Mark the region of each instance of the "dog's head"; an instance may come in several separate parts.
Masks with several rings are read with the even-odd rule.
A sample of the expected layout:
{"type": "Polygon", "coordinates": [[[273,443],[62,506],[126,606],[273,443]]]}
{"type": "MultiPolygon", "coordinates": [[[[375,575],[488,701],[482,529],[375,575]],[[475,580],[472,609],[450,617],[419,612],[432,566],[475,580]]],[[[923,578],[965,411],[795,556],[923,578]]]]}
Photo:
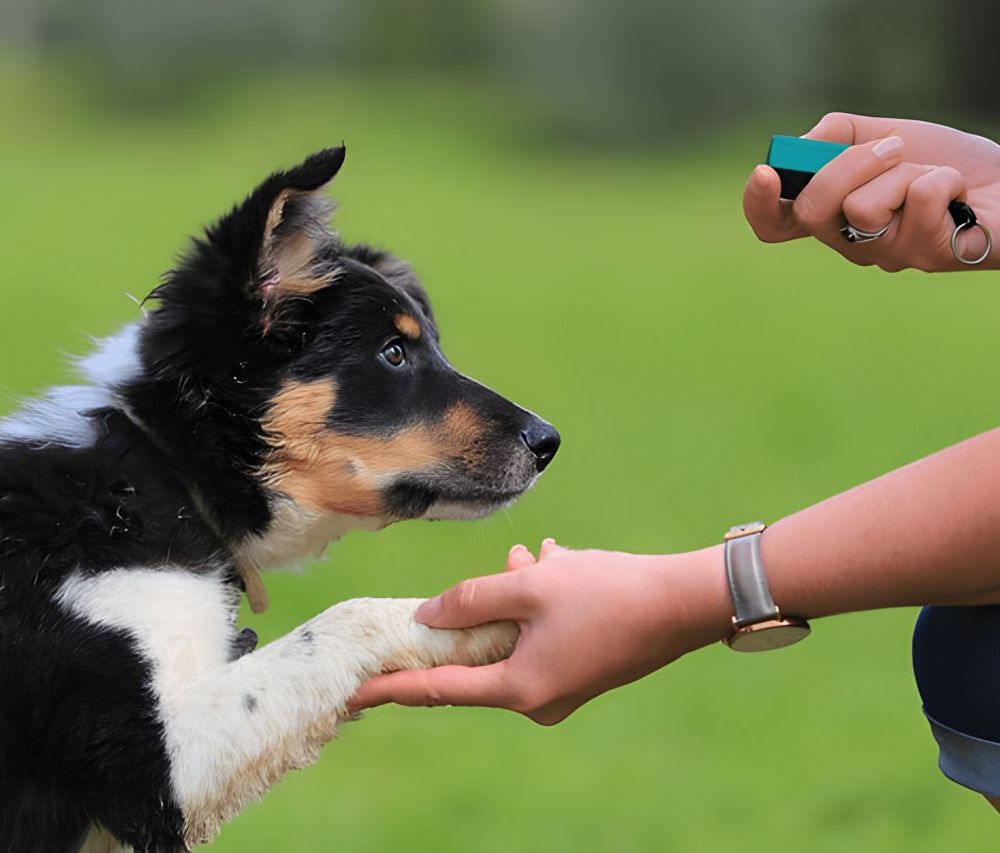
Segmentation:
{"type": "Polygon", "coordinates": [[[211,228],[153,294],[161,303],[146,322],[140,347],[147,374],[169,390],[182,422],[174,431],[196,456],[229,459],[228,467],[250,477],[241,489],[292,502],[310,513],[358,518],[360,526],[379,526],[407,518],[471,518],[502,508],[529,488],[555,455],[561,438],[553,426],[455,370],[444,356],[429,300],[409,265],[367,246],[346,246],[326,226],[333,206],[321,193],[344,163],[343,147],[320,151],[292,170],[275,173],[211,228]],[[191,432],[201,434],[202,454],[191,445],[191,432]]]}

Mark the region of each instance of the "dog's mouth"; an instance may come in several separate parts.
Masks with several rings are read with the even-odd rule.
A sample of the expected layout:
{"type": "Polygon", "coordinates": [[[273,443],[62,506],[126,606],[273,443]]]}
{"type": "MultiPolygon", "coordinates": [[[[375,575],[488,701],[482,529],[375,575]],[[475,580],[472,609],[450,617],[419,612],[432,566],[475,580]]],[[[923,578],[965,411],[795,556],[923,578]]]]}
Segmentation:
{"type": "Polygon", "coordinates": [[[420,471],[401,472],[383,487],[381,496],[387,523],[409,519],[442,520],[465,520],[481,518],[509,506],[534,486],[558,449],[561,437],[553,427],[530,413],[527,421],[516,425],[520,430],[513,435],[485,432],[455,449],[439,464],[420,471]]]}
{"type": "Polygon", "coordinates": [[[461,484],[409,479],[394,484],[384,497],[391,521],[410,519],[439,520],[470,520],[482,518],[511,505],[535,484],[538,478],[537,473],[515,486],[508,484],[493,486],[476,483],[461,484]]]}
{"type": "Polygon", "coordinates": [[[474,520],[483,518],[512,505],[523,493],[516,493],[503,498],[489,499],[473,499],[455,500],[439,498],[433,502],[420,518],[431,521],[456,520],[474,520]]]}

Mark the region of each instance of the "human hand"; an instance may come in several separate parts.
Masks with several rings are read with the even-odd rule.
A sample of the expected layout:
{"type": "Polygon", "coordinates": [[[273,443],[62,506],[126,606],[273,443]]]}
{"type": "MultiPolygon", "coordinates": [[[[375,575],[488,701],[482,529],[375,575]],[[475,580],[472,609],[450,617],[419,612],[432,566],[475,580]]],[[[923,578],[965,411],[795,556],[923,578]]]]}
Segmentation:
{"type": "MultiPolygon", "coordinates": [[[[743,197],[744,213],[756,235],[764,242],[781,242],[812,235],[858,265],[876,265],[889,272],[913,267],[927,272],[970,269],[955,258],[949,244],[955,225],[946,207],[955,198],[967,202],[992,233],[1000,235],[1000,146],[985,138],[940,125],[920,121],[830,113],[804,136],[853,145],[820,170],[793,202],[779,199],[780,183],[776,171],[765,165],[757,166],[749,178],[743,197]],[[879,239],[865,243],[849,243],[840,232],[846,221],[860,230],[875,232],[888,224],[889,230],[879,239]]],[[[978,257],[986,247],[986,239],[977,227],[962,232],[957,246],[964,257],[978,257]]],[[[999,250],[995,249],[978,268],[1000,268],[999,250]]]]}
{"type": "Polygon", "coordinates": [[[730,601],[719,547],[672,556],[650,556],[593,550],[572,552],[547,539],[542,545],[538,561],[522,544],[511,549],[505,573],[466,580],[421,607],[416,619],[434,628],[468,627],[502,619],[517,620],[521,635],[510,659],[482,667],[445,666],[427,670],[380,675],[365,684],[350,702],[353,711],[390,702],[417,706],[446,705],[490,706],[515,710],[543,725],[553,725],[599,694],[642,677],[686,653],[727,636],[730,630],[730,601]]]}

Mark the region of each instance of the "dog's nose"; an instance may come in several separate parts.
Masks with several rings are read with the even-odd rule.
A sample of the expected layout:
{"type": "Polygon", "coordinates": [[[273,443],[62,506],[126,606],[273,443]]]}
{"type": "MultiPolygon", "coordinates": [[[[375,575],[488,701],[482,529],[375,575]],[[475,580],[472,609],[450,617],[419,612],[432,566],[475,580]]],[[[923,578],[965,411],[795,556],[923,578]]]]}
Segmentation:
{"type": "Polygon", "coordinates": [[[538,471],[542,472],[552,460],[559,448],[561,441],[559,432],[550,424],[540,419],[535,419],[529,426],[521,431],[521,437],[525,444],[535,457],[538,471]]]}

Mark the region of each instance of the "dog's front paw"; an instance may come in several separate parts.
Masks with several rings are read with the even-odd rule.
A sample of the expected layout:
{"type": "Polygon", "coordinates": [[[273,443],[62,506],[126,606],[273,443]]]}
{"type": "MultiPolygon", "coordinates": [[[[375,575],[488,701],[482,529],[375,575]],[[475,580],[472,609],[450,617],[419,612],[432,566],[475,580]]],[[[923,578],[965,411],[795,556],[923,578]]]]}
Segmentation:
{"type": "Polygon", "coordinates": [[[515,622],[495,622],[468,629],[439,629],[429,628],[416,622],[413,615],[424,599],[355,599],[336,606],[339,624],[343,625],[345,620],[360,628],[358,639],[373,653],[382,672],[428,668],[451,664],[475,666],[503,660],[511,654],[519,636],[519,630],[515,622]]]}
{"type": "Polygon", "coordinates": [[[393,669],[412,669],[453,664],[475,666],[498,662],[507,658],[513,652],[519,636],[519,628],[515,622],[504,621],[490,623],[468,629],[443,629],[429,628],[414,622],[411,628],[411,645],[399,649],[394,659],[386,662],[387,671],[393,669]]]}

